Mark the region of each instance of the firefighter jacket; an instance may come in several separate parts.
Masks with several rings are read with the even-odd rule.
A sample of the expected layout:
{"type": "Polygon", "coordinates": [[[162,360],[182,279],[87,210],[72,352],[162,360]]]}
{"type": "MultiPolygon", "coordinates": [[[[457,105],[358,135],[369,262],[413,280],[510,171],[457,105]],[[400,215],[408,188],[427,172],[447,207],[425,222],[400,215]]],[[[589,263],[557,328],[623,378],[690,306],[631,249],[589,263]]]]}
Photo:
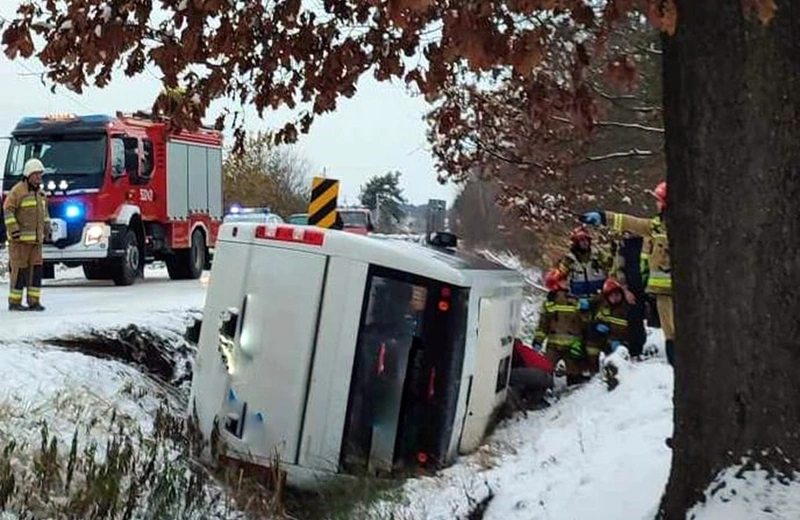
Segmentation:
{"type": "Polygon", "coordinates": [[[50,232],[50,220],[46,195],[40,190],[34,191],[29,188],[27,181],[23,180],[16,184],[8,194],[3,204],[4,214],[4,220],[9,238],[13,242],[17,242],[37,244],[42,244],[50,232]],[[14,235],[19,231],[19,237],[15,239],[14,235]]]}
{"type": "Polygon", "coordinates": [[[558,349],[566,349],[576,341],[582,343],[585,324],[585,313],[580,311],[577,299],[569,294],[566,290],[550,292],[548,298],[544,303],[540,312],[539,324],[535,334],[535,341],[540,344],[547,340],[548,350],[551,345],[558,349]]]}
{"type": "Polygon", "coordinates": [[[565,275],[569,283],[570,294],[580,298],[587,298],[592,297],[601,291],[604,282],[613,263],[613,258],[601,254],[583,253],[572,250],[562,259],[558,267],[565,275]]]}
{"type": "Polygon", "coordinates": [[[586,347],[588,355],[599,355],[600,350],[609,354],[613,342],[618,342],[628,346],[630,339],[629,335],[628,318],[630,310],[630,306],[624,298],[617,304],[613,305],[602,295],[598,295],[592,302],[590,307],[591,317],[586,336],[586,347]],[[608,333],[601,333],[596,329],[602,324],[609,328],[608,333]]]}
{"type": "Polygon", "coordinates": [[[640,218],[613,212],[605,212],[606,221],[614,231],[619,232],[625,231],[641,236],[645,239],[644,256],[648,267],[646,292],[655,295],[671,295],[672,291],[671,276],[671,267],[666,223],[659,214],[651,219],[640,218]]]}

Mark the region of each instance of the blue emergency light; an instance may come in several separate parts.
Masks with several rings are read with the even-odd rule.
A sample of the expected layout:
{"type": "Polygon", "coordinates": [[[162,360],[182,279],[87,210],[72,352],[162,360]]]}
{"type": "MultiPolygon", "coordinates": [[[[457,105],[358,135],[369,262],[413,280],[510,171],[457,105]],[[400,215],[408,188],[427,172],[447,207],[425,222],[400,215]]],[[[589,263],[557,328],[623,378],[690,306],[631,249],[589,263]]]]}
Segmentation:
{"type": "Polygon", "coordinates": [[[64,209],[64,214],[65,218],[70,219],[76,219],[80,217],[83,213],[83,209],[81,205],[76,203],[68,203],[64,209]]]}

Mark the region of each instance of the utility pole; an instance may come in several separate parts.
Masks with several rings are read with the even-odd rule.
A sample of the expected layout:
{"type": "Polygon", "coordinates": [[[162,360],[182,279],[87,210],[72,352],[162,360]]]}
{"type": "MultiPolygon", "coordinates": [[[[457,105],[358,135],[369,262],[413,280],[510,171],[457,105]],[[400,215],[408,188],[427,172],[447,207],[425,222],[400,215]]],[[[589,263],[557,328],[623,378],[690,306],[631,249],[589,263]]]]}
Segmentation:
{"type": "Polygon", "coordinates": [[[426,236],[430,236],[430,234],[434,232],[445,231],[446,201],[439,199],[429,199],[426,214],[426,236]]]}

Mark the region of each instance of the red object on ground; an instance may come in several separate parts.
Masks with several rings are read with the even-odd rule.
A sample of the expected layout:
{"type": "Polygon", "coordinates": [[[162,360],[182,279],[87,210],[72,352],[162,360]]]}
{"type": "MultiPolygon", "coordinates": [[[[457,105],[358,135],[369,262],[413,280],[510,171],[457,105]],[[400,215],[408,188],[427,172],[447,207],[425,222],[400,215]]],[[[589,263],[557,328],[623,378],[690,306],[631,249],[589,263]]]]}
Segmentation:
{"type": "Polygon", "coordinates": [[[526,367],[539,369],[549,373],[553,373],[553,367],[549,360],[542,354],[517,339],[514,345],[515,352],[517,353],[526,367]]]}

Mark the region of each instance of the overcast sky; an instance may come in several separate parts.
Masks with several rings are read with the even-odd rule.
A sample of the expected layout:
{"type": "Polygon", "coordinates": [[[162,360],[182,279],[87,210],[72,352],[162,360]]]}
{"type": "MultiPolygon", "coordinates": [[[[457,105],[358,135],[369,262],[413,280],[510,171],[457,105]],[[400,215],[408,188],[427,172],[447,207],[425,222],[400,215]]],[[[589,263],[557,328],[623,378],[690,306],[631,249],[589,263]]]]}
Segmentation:
{"type": "MultiPolygon", "coordinates": [[[[451,202],[456,191],[452,185],[442,186],[438,184],[425,135],[426,126],[421,118],[428,108],[423,99],[410,97],[401,86],[377,82],[371,78],[361,80],[358,93],[351,99],[341,99],[337,112],[318,117],[308,136],[302,136],[297,146],[318,172],[326,171],[326,176],[341,179],[341,194],[348,203],[356,202],[360,186],[372,175],[398,169],[403,174],[401,179],[406,197],[413,203],[424,203],[430,198],[443,198],[451,202]]],[[[42,84],[38,74],[44,69],[38,61],[10,61],[0,52],[0,82],[3,94],[0,98],[0,135],[7,137],[20,117],[60,112],[81,113],[110,113],[149,108],[161,87],[153,68],[136,78],[127,78],[120,72],[110,86],[102,90],[92,89],[79,96],[60,88],[54,95],[42,84]]],[[[248,116],[248,127],[267,129],[270,125],[269,113],[265,111],[265,121],[258,120],[253,110],[248,116]]],[[[13,13],[12,0],[0,0],[0,15],[8,17],[13,13]]],[[[8,142],[3,139],[0,149],[4,157],[8,142]]],[[[282,120],[274,121],[273,125],[282,124],[282,120]]]]}

